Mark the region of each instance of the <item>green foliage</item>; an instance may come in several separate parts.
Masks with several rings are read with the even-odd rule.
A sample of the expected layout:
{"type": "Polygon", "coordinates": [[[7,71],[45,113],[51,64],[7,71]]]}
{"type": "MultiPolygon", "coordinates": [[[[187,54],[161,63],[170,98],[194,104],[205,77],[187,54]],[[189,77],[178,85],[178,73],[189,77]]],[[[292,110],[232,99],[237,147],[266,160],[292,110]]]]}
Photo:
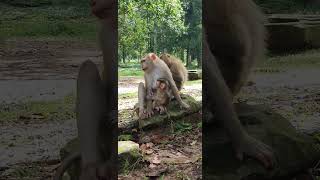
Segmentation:
{"type": "Polygon", "coordinates": [[[177,133],[181,133],[192,130],[193,127],[191,123],[183,122],[176,122],[174,126],[174,131],[177,133]]]}
{"type": "Polygon", "coordinates": [[[128,141],[133,140],[133,138],[131,134],[123,134],[118,136],[118,141],[128,141]]]}
{"type": "Polygon", "coordinates": [[[129,0],[121,0],[119,3],[119,53],[119,59],[125,64],[128,59],[139,59],[148,52],[154,52],[158,53],[166,51],[183,59],[186,53],[189,59],[200,59],[201,37],[201,1],[199,0],[188,1],[184,0],[141,0],[137,1],[129,0]]]}

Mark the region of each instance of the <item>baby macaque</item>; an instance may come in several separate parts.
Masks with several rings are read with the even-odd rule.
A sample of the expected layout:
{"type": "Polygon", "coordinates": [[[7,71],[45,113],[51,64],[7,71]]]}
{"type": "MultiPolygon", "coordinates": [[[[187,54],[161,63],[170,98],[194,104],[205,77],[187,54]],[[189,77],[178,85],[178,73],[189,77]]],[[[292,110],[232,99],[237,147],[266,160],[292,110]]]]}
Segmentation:
{"type": "Polygon", "coordinates": [[[152,105],[153,109],[157,111],[161,114],[165,113],[167,110],[166,106],[167,107],[170,101],[172,95],[171,94],[169,82],[165,79],[158,79],[157,82],[157,86],[156,91],[153,96],[152,99],[153,100],[152,105]]]}

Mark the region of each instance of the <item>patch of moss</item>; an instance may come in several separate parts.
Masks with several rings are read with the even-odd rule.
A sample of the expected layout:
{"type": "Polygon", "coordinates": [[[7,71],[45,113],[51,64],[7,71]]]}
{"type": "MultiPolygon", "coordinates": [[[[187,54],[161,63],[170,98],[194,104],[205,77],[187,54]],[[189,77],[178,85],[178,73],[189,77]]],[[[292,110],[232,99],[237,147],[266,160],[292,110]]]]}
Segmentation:
{"type": "Polygon", "coordinates": [[[137,98],[137,92],[134,92],[130,93],[125,93],[118,95],[118,98],[121,99],[130,99],[137,98]]]}
{"type": "Polygon", "coordinates": [[[75,119],[74,105],[75,107],[75,96],[72,94],[67,96],[62,99],[53,101],[32,101],[15,104],[2,104],[0,107],[0,123],[13,122],[18,122],[20,123],[26,121],[40,122],[50,120],[60,120],[75,119]]]}
{"type": "Polygon", "coordinates": [[[133,140],[133,138],[131,134],[122,134],[118,136],[118,141],[126,141],[133,140]]]}

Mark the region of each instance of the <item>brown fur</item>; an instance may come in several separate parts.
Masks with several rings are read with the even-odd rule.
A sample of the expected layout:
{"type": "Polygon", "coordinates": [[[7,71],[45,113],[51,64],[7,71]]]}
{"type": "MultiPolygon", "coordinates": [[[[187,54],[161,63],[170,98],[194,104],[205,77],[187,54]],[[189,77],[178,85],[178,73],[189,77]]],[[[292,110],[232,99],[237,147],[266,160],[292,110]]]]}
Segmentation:
{"type": "Polygon", "coordinates": [[[164,53],[160,55],[160,59],[162,59],[168,66],[172,74],[172,76],[176,84],[179,91],[181,90],[184,84],[188,79],[188,72],[181,60],[176,57],[172,55],[167,53],[164,53]]]}
{"type": "MultiPolygon", "coordinates": [[[[270,168],[274,166],[275,162],[273,151],[269,146],[258,140],[252,137],[245,131],[240,122],[232,103],[233,97],[238,93],[245,82],[255,62],[263,56],[265,48],[265,29],[263,24],[264,20],[263,16],[258,7],[250,0],[203,0],[203,23],[205,32],[203,46],[203,80],[204,86],[203,93],[204,113],[210,117],[210,113],[214,113],[214,119],[218,120],[222,123],[228,134],[232,143],[237,159],[242,160],[244,156],[250,156],[260,161],[266,168],[270,168]]],[[[211,131],[204,131],[205,137],[211,131]]]]}
{"type": "Polygon", "coordinates": [[[206,0],[204,6],[211,8],[204,8],[204,24],[208,43],[213,54],[217,60],[220,69],[225,80],[233,95],[237,94],[246,81],[249,74],[255,62],[263,57],[265,50],[265,37],[266,35],[264,26],[262,25],[264,21],[264,17],[255,4],[250,0],[218,0],[212,1],[206,0]]]}
{"type": "Polygon", "coordinates": [[[152,90],[157,88],[157,83],[156,83],[158,79],[165,79],[168,81],[173,95],[180,105],[181,107],[185,108],[189,108],[189,105],[182,101],[178,90],[174,81],[170,70],[164,61],[161,60],[157,55],[153,53],[148,53],[141,61],[141,67],[144,72],[145,85],[142,83],[139,84],[138,93],[139,115],[140,119],[142,119],[150,117],[155,113],[153,113],[152,104],[152,98],[148,98],[146,97],[150,97],[154,96],[152,90]]]}
{"type": "Polygon", "coordinates": [[[170,101],[171,97],[170,86],[167,80],[165,79],[158,79],[157,82],[157,88],[155,93],[152,99],[153,99],[153,109],[160,112],[160,114],[163,114],[165,111],[166,113],[166,108],[168,105],[170,101]]]}
{"type": "Polygon", "coordinates": [[[62,162],[55,175],[53,180],[61,180],[63,173],[77,160],[81,160],[81,167],[80,180],[94,179],[104,179],[109,180],[117,178],[117,160],[118,156],[117,149],[118,137],[117,130],[118,124],[116,120],[117,116],[117,61],[116,57],[117,51],[117,1],[113,0],[91,0],[91,9],[93,14],[98,17],[101,23],[101,30],[99,38],[103,54],[103,59],[104,69],[103,78],[101,78],[97,68],[93,62],[88,60],[81,64],[77,81],[77,121],[79,141],[79,152],[71,154],[62,162]]]}

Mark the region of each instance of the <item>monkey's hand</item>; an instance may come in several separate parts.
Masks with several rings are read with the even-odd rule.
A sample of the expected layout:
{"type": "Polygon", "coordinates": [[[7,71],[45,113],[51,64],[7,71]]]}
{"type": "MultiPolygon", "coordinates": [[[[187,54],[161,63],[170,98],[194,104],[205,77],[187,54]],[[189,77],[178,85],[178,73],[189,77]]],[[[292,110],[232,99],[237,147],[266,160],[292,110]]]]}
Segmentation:
{"type": "Polygon", "coordinates": [[[239,141],[241,142],[235,147],[236,155],[236,156],[239,160],[243,160],[243,156],[245,155],[249,156],[258,160],[263,164],[265,168],[270,169],[274,167],[276,163],[273,151],[269,146],[248,135],[247,135],[239,141]]]}

